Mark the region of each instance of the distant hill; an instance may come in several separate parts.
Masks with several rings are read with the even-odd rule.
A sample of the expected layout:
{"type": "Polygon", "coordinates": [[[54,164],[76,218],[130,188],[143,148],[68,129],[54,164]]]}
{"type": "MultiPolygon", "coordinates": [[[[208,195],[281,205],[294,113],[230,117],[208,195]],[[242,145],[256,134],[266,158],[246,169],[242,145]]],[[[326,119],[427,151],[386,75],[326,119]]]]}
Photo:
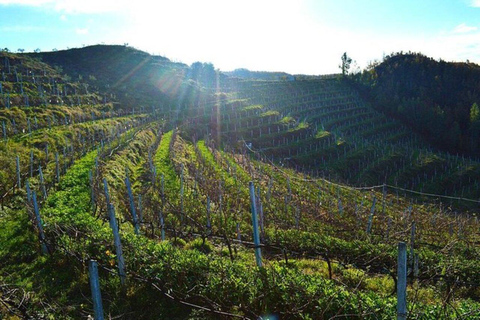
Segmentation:
{"type": "Polygon", "coordinates": [[[244,68],[239,68],[241,69],[236,69],[232,71],[226,72],[222,72],[231,77],[236,77],[246,79],[269,80],[287,80],[291,81],[296,79],[293,75],[283,72],[279,72],[257,71],[251,71],[244,68]]]}
{"type": "MultiPolygon", "coordinates": [[[[30,53],[29,55],[36,57],[40,57],[44,62],[54,65],[62,66],[65,72],[71,75],[93,75],[99,80],[109,80],[121,78],[126,74],[132,73],[132,69],[136,72],[147,64],[166,65],[171,63],[169,59],[159,56],[153,56],[145,52],[127,46],[117,45],[94,45],[81,48],[48,52],[30,53]]],[[[179,64],[179,68],[187,66],[179,64]]]]}
{"type": "Polygon", "coordinates": [[[40,59],[44,62],[59,67],[72,78],[87,81],[92,85],[100,87],[116,94],[123,103],[131,105],[165,105],[170,104],[177,99],[178,94],[187,90],[196,90],[187,88],[193,84],[185,82],[185,75],[188,69],[187,65],[180,63],[175,63],[164,57],[151,55],[145,52],[127,46],[117,45],[95,45],[82,48],[50,52],[32,53],[28,54],[40,59]]]}
{"type": "Polygon", "coordinates": [[[464,63],[440,61],[415,53],[398,53],[385,58],[383,62],[355,77],[365,95],[376,108],[402,120],[416,131],[422,134],[439,147],[447,151],[464,153],[480,156],[480,123],[478,113],[478,105],[480,101],[480,65],[468,62],[464,63]]]}

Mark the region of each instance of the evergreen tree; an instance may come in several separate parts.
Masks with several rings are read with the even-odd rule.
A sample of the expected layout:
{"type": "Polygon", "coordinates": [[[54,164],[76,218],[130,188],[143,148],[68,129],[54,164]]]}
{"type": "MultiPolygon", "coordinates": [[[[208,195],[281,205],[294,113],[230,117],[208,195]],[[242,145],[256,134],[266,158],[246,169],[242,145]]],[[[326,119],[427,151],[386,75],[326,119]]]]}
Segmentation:
{"type": "Polygon", "coordinates": [[[344,52],[344,53],[341,57],[341,63],[339,66],[339,67],[342,71],[342,75],[344,76],[348,74],[348,69],[349,71],[352,61],[353,60],[349,57],[348,56],[346,52],[344,52]]]}

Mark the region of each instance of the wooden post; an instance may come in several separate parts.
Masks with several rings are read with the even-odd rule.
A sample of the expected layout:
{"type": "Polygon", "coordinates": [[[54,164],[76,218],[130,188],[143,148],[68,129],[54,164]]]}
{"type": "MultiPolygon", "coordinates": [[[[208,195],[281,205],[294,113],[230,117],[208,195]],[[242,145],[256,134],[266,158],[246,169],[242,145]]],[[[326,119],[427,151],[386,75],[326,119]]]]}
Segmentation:
{"type": "Polygon", "coordinates": [[[138,196],[138,213],[139,225],[141,225],[143,220],[142,211],[142,196],[140,193],[138,196]]]}
{"type": "Polygon", "coordinates": [[[163,215],[160,211],[160,219],[161,235],[161,240],[164,241],[165,239],[165,227],[163,215]]]}
{"type": "Polygon", "coordinates": [[[129,197],[130,206],[133,219],[134,229],[135,234],[139,235],[139,229],[137,216],[134,201],[133,194],[131,188],[131,184],[128,175],[127,175],[125,179],[125,183],[127,188],[127,192],[129,197]]]}
{"type": "Polygon", "coordinates": [[[33,175],[33,162],[34,158],[33,154],[33,150],[30,150],[30,176],[32,179],[33,175]]]}
{"type": "Polygon", "coordinates": [[[391,217],[388,217],[387,222],[387,228],[385,237],[388,238],[389,238],[390,231],[392,223],[392,221],[391,217]]]}
{"type": "Polygon", "coordinates": [[[414,265],[413,270],[414,278],[417,279],[419,275],[419,256],[417,252],[415,255],[414,253],[414,265]]]}
{"type": "Polygon", "coordinates": [[[110,199],[108,189],[108,185],[106,179],[106,178],[103,179],[104,187],[105,196],[106,200],[107,208],[108,211],[108,206],[110,202],[110,199]]]}
{"type": "Polygon", "coordinates": [[[46,188],[44,178],[41,166],[39,166],[39,173],[41,186],[43,194],[44,199],[48,198],[47,197],[47,195],[46,188]]]}
{"type": "Polygon", "coordinates": [[[56,182],[59,183],[60,175],[59,159],[59,155],[57,151],[55,154],[55,160],[56,176],[56,182]]]}
{"type": "Polygon", "coordinates": [[[249,184],[249,188],[251,208],[252,217],[253,233],[253,237],[255,248],[255,252],[256,262],[258,267],[262,267],[262,261],[260,245],[260,240],[258,226],[258,221],[256,205],[255,189],[254,185],[252,181],[250,181],[249,184]]]}
{"type": "Polygon", "coordinates": [[[261,201],[260,194],[261,194],[260,189],[260,187],[257,187],[257,208],[259,220],[260,233],[261,239],[263,242],[265,238],[264,221],[263,205],[261,201]]]}
{"type": "Polygon", "coordinates": [[[94,313],[94,320],[104,320],[103,308],[99,281],[98,270],[98,266],[96,260],[89,260],[90,287],[91,289],[93,303],[94,313]]]}
{"type": "Polygon", "coordinates": [[[371,233],[372,223],[373,223],[373,219],[375,211],[376,197],[374,196],[370,214],[367,226],[367,231],[366,229],[367,234],[369,234],[371,233]]]}
{"type": "Polygon", "coordinates": [[[16,159],[16,167],[17,183],[18,189],[21,189],[21,181],[20,164],[19,157],[17,154],[16,159]]]}
{"type": "Polygon", "coordinates": [[[207,197],[207,220],[206,225],[207,231],[207,235],[210,235],[212,230],[211,229],[211,225],[210,208],[210,199],[211,198],[207,197]]]}
{"type": "Polygon", "coordinates": [[[407,252],[406,245],[403,241],[398,244],[398,255],[397,278],[398,276],[397,283],[397,320],[407,320],[407,303],[406,299],[407,277],[407,252]]]}
{"type": "Polygon", "coordinates": [[[382,208],[382,214],[385,215],[386,198],[386,184],[384,183],[382,188],[382,192],[383,196],[382,194],[383,199],[382,208]]]}
{"type": "Polygon", "coordinates": [[[48,254],[48,249],[46,245],[46,241],[43,229],[43,225],[39,211],[39,209],[36,194],[34,190],[32,194],[33,198],[34,211],[36,219],[37,227],[39,231],[39,236],[41,244],[41,246],[43,254],[48,254]]]}
{"type": "Polygon", "coordinates": [[[237,239],[240,243],[242,242],[241,237],[240,224],[238,221],[236,224],[237,238],[237,239]]]}
{"type": "Polygon", "coordinates": [[[269,181],[267,193],[267,202],[270,202],[272,191],[273,183],[273,178],[270,178],[269,181]]]}
{"type": "MultiPolygon", "coordinates": [[[[120,280],[122,285],[124,285],[126,276],[125,271],[125,265],[122,248],[117,221],[116,222],[115,212],[114,208],[112,204],[108,202],[107,207],[109,215],[110,225],[113,233],[115,249],[116,250],[117,262],[118,269],[120,280]]],[[[109,199],[108,193],[108,189],[107,184],[105,178],[104,180],[105,190],[107,199],[109,199]]]]}
{"type": "Polygon", "coordinates": [[[288,197],[288,202],[290,202],[292,198],[292,192],[290,182],[290,177],[287,177],[287,181],[288,197]]]}
{"type": "Polygon", "coordinates": [[[25,186],[26,185],[27,198],[27,202],[30,202],[31,200],[31,189],[29,184],[29,180],[26,180],[25,186]]]}
{"type": "Polygon", "coordinates": [[[300,211],[298,207],[296,205],[295,207],[295,219],[296,229],[299,230],[300,226],[300,211]]]}
{"type": "Polygon", "coordinates": [[[411,231],[410,248],[410,255],[413,263],[414,256],[415,238],[416,229],[416,225],[415,221],[412,222],[411,231]]]}
{"type": "Polygon", "coordinates": [[[157,174],[156,167],[155,165],[152,165],[152,184],[155,189],[156,178],[157,174]]]}
{"type": "Polygon", "coordinates": [[[181,219],[182,224],[184,220],[184,198],[183,200],[184,194],[184,165],[182,162],[181,167],[180,188],[180,193],[181,219]]]}

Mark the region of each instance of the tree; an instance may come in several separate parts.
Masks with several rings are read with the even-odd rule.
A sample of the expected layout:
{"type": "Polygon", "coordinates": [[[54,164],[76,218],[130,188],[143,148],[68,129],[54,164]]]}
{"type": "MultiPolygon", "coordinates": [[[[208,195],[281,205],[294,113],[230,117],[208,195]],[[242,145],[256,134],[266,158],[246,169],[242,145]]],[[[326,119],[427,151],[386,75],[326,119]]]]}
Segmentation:
{"type": "Polygon", "coordinates": [[[42,51],[40,50],[42,49],[38,48],[34,50],[35,53],[39,53],[42,51]]]}
{"type": "Polygon", "coordinates": [[[188,78],[192,79],[198,82],[207,87],[214,87],[216,84],[216,72],[213,63],[209,63],[193,62],[188,73],[188,78]]]}
{"type": "Polygon", "coordinates": [[[470,109],[470,122],[473,123],[480,121],[480,109],[477,103],[473,103],[473,104],[470,109]]]}
{"type": "Polygon", "coordinates": [[[20,53],[23,53],[25,50],[22,48],[20,48],[16,50],[20,53]]]}
{"type": "Polygon", "coordinates": [[[344,76],[348,74],[348,71],[352,62],[352,59],[348,56],[346,52],[344,52],[344,53],[341,57],[341,63],[339,66],[339,67],[342,71],[342,75],[344,76]]]}
{"type": "Polygon", "coordinates": [[[473,103],[473,104],[470,109],[470,147],[473,152],[478,152],[480,132],[480,109],[477,103],[473,103]]]}

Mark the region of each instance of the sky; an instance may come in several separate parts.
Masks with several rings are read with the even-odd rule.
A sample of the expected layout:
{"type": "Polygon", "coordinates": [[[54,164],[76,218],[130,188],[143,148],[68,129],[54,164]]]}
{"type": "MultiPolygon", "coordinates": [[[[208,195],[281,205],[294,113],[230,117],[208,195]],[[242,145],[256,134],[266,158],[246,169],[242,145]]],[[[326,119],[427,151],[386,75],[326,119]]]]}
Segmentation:
{"type": "Polygon", "coordinates": [[[467,61],[480,63],[480,0],[233,0],[54,0],[0,0],[0,48],[7,48],[14,52],[20,49],[32,51],[38,48],[42,51],[59,50],[97,44],[125,44],[150,53],[164,56],[174,61],[190,64],[196,61],[213,63],[219,70],[228,71],[239,68],[261,71],[282,71],[294,74],[324,74],[339,73],[340,56],[345,52],[355,61],[358,68],[365,68],[368,64],[393,52],[404,51],[420,52],[431,57],[448,61],[467,61]]]}

